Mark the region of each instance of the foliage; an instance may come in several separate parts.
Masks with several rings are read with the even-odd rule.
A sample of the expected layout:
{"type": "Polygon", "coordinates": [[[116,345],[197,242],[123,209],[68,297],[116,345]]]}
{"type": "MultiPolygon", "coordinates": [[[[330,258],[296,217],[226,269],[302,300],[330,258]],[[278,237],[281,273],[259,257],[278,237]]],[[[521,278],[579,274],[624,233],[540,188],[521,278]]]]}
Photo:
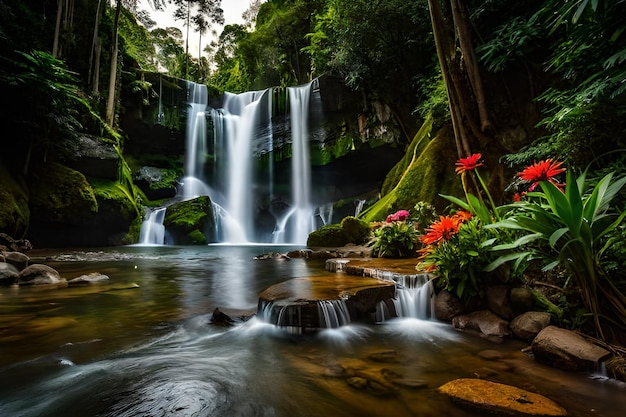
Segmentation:
{"type": "Polygon", "coordinates": [[[462,300],[478,294],[479,290],[483,288],[486,282],[486,275],[483,271],[484,267],[491,263],[497,256],[490,250],[499,234],[496,230],[484,228],[478,217],[459,224],[458,231],[436,243],[428,245],[421,251],[422,255],[416,269],[435,273],[438,278],[435,282],[438,286],[454,293],[462,300]]]}
{"type": "Polygon", "coordinates": [[[602,256],[615,240],[607,238],[621,223],[626,216],[626,212],[619,213],[611,209],[613,199],[626,183],[626,177],[614,179],[612,173],[608,174],[592,187],[586,179],[586,173],[582,173],[577,179],[570,169],[567,174],[566,185],[563,191],[551,181],[540,181],[541,192],[531,192],[526,195],[528,199],[515,204],[516,209],[507,219],[486,227],[515,229],[526,233],[513,243],[498,245],[493,249],[500,250],[515,250],[515,252],[502,256],[486,269],[491,270],[506,262],[515,260],[519,264],[521,260],[536,255],[537,247],[528,245],[536,241],[547,243],[551,251],[552,261],[543,268],[548,270],[558,265],[566,268],[580,290],[584,305],[592,315],[597,333],[604,339],[603,322],[622,327],[626,316],[626,297],[608,276],[601,262],[602,256]]]}
{"type": "Polygon", "coordinates": [[[415,256],[419,234],[411,221],[391,221],[374,230],[374,243],[372,247],[372,256],[384,258],[403,258],[415,256]]]}

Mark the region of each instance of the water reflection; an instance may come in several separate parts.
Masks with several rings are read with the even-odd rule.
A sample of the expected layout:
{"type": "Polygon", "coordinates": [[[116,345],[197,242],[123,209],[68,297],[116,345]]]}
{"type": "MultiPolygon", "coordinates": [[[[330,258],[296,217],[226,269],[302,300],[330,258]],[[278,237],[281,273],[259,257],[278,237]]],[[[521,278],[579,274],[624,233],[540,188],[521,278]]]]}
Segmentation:
{"type": "Polygon", "coordinates": [[[220,246],[199,248],[171,247],[131,247],[89,252],[40,253],[36,259],[58,269],[67,278],[96,271],[110,276],[110,282],[90,286],[49,290],[30,288],[0,288],[0,381],[0,415],[5,416],[273,416],[433,416],[450,415],[465,417],[481,415],[458,407],[436,393],[436,388],[454,378],[477,376],[537,391],[562,404],[572,416],[621,416],[626,405],[625,384],[591,379],[586,375],[568,373],[537,364],[521,352],[524,343],[511,341],[498,345],[454,331],[448,325],[427,320],[395,319],[378,324],[356,323],[299,337],[252,317],[227,328],[209,325],[214,307],[242,310],[255,308],[258,294],[269,286],[291,278],[323,274],[322,263],[302,260],[251,260],[257,253],[286,250],[282,248],[237,247],[220,246]],[[359,387],[354,378],[380,382],[381,392],[359,387]],[[497,349],[497,359],[483,353],[497,349]]]}

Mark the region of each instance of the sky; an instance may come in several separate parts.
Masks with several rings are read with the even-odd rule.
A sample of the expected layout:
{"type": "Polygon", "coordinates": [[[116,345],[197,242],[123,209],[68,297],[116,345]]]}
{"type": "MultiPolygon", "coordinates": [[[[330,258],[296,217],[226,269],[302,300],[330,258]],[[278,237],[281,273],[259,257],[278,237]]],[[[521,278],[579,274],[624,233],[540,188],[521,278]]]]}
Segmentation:
{"type": "MultiPolygon", "coordinates": [[[[174,21],[173,16],[175,7],[172,5],[167,5],[163,11],[155,11],[149,4],[148,0],[139,0],[138,5],[138,10],[147,10],[153,20],[157,22],[157,27],[161,28],[172,27],[178,27],[182,32],[184,37],[186,37],[187,31],[183,21],[174,21]]],[[[224,12],[225,24],[240,24],[244,22],[242,16],[243,12],[248,9],[251,0],[222,0],[221,6],[224,12]]],[[[198,47],[199,35],[190,32],[189,47],[189,52],[191,56],[198,57],[198,47]]],[[[224,27],[221,25],[214,25],[210,30],[216,30],[218,37],[224,27]]],[[[209,41],[210,33],[203,35],[202,47],[206,47],[206,42],[209,41]]]]}

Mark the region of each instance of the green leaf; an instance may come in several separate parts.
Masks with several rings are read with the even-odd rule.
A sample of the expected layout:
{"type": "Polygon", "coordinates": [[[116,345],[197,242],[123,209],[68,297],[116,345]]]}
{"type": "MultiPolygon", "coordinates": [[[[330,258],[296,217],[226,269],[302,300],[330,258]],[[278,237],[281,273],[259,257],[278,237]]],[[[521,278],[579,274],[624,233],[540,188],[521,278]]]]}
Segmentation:
{"type": "Polygon", "coordinates": [[[532,254],[529,250],[525,252],[518,252],[505,255],[499,257],[495,260],[484,267],[482,271],[490,272],[496,269],[502,265],[513,260],[523,259],[532,254]]]}

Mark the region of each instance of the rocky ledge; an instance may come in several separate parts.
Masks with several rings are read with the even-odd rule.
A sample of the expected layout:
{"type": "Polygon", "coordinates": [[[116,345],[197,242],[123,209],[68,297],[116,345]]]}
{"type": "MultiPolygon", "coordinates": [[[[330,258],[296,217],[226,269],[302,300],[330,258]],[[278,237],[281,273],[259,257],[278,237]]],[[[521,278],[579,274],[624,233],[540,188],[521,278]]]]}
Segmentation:
{"type": "Polygon", "coordinates": [[[293,279],[268,287],[259,295],[258,314],[263,317],[263,321],[300,333],[317,330],[323,328],[332,328],[348,324],[353,321],[366,318],[369,314],[374,313],[377,303],[395,297],[395,283],[371,278],[332,274],[327,276],[317,276],[293,279]]]}

